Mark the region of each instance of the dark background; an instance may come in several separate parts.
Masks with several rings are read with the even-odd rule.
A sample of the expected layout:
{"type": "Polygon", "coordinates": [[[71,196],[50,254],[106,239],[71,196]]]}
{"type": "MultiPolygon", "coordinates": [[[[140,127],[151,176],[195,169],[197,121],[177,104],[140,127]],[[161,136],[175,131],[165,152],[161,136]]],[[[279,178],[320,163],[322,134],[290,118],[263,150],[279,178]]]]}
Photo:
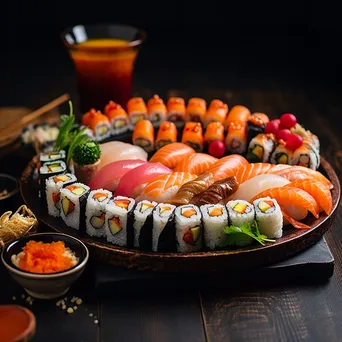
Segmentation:
{"type": "Polygon", "coordinates": [[[339,11],[331,2],[277,1],[266,3],[246,1],[235,2],[227,1],[174,1],[89,1],[44,1],[6,0],[2,9],[1,32],[1,86],[0,105],[39,105],[30,102],[33,94],[38,92],[42,94],[42,102],[65,92],[73,92],[75,88],[73,66],[60,39],[60,32],[66,27],[81,23],[112,22],[126,23],[144,28],[149,36],[140,52],[135,71],[135,88],[146,87],[162,91],[175,88],[197,87],[234,89],[272,87],[275,83],[281,88],[321,87],[335,89],[339,87],[341,52],[341,29],[339,11]]]}

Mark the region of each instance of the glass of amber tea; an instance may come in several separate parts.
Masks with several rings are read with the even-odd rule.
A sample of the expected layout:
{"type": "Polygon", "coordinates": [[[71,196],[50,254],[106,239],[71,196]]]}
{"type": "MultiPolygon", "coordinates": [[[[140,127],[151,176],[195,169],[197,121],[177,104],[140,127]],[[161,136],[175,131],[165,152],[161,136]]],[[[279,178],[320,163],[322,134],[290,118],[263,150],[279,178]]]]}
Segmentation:
{"type": "Polygon", "coordinates": [[[143,30],[127,25],[117,25],[113,24],[103,25],[78,25],[68,29],[62,33],[62,38],[74,63],[76,71],[80,110],[83,114],[92,108],[103,111],[106,104],[111,100],[125,107],[128,100],[131,96],[132,91],[133,73],[135,61],[140,47],[146,38],[146,34],[143,30]]]}

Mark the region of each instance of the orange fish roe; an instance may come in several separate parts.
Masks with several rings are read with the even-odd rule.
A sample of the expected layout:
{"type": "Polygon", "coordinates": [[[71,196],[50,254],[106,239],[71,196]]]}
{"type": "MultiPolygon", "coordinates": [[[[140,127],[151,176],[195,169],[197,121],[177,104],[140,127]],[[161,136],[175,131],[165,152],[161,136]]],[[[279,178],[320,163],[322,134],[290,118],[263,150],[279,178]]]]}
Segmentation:
{"type": "Polygon", "coordinates": [[[38,242],[31,240],[26,245],[23,249],[24,255],[20,259],[19,264],[19,268],[26,271],[34,273],[54,273],[66,270],[72,267],[73,263],[71,258],[68,254],[69,249],[66,249],[64,242],[60,241],[49,243],[38,242]]]}

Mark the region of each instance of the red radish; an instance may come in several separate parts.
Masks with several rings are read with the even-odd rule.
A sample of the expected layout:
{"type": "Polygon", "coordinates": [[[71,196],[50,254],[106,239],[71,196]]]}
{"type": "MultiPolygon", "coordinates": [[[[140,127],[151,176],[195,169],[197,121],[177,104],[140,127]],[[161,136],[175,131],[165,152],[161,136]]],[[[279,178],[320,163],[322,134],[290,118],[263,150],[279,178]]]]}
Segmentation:
{"type": "Polygon", "coordinates": [[[280,120],[279,119],[275,119],[268,122],[265,128],[265,133],[270,134],[268,133],[272,133],[276,135],[279,129],[280,124],[280,120]]]}
{"type": "Polygon", "coordinates": [[[280,129],[277,133],[277,139],[281,139],[285,141],[287,141],[288,137],[292,134],[290,130],[288,129],[280,129]]]}
{"type": "Polygon", "coordinates": [[[285,113],[280,116],[280,128],[285,129],[289,129],[295,126],[297,122],[296,116],[290,113],[285,113]]]}
{"type": "Polygon", "coordinates": [[[219,158],[223,156],[225,152],[225,146],[223,142],[219,140],[212,142],[209,146],[208,151],[210,155],[214,157],[219,158]]]}
{"type": "Polygon", "coordinates": [[[297,134],[293,133],[288,138],[286,142],[286,147],[293,151],[300,147],[303,143],[303,138],[297,134]]]}

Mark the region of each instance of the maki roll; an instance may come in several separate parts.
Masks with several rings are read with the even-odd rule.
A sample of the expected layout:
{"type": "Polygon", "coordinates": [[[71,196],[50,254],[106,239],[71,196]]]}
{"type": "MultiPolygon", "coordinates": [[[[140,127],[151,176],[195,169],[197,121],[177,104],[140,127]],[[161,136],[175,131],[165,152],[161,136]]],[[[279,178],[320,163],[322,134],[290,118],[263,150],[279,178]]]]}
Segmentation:
{"type": "Polygon", "coordinates": [[[76,176],[70,173],[68,173],[50,177],[46,180],[46,195],[48,211],[49,215],[55,217],[59,217],[61,208],[60,203],[60,190],[65,186],[75,183],[77,181],[76,176]]]}
{"type": "Polygon", "coordinates": [[[106,205],[109,201],[113,194],[110,191],[101,189],[91,191],[87,199],[86,207],[85,211],[86,221],[86,233],[91,236],[101,237],[105,235],[105,213],[106,205]]]}
{"type": "Polygon", "coordinates": [[[152,241],[152,251],[157,252],[176,252],[176,238],[174,219],[174,213],[176,206],[169,204],[159,203],[153,211],[153,218],[152,241]]]}
{"type": "Polygon", "coordinates": [[[200,250],[202,246],[202,216],[200,211],[197,206],[190,204],[180,206],[175,209],[175,226],[176,232],[177,252],[194,252],[200,250]]]}
{"type": "Polygon", "coordinates": [[[145,150],[146,152],[150,152],[154,150],[154,128],[152,124],[149,120],[140,120],[136,125],[133,132],[132,139],[133,145],[139,146],[145,150]]]}
{"type": "Polygon", "coordinates": [[[255,215],[255,211],[253,205],[252,206],[249,202],[242,200],[230,200],[226,205],[228,212],[230,224],[231,225],[238,227],[245,223],[250,224],[254,222],[255,215]]]}
{"type": "Polygon", "coordinates": [[[82,222],[84,222],[84,218],[85,210],[86,200],[91,189],[86,185],[82,183],[74,183],[61,189],[60,192],[61,210],[60,215],[63,220],[67,226],[75,229],[80,230],[82,222]]]}
{"type": "Polygon", "coordinates": [[[290,160],[292,160],[292,157],[293,153],[290,149],[286,147],[286,143],[282,141],[281,140],[275,148],[271,155],[270,162],[273,164],[290,164],[290,160]]]}
{"type": "Polygon", "coordinates": [[[225,119],[224,124],[225,131],[228,131],[229,126],[231,122],[238,121],[243,122],[247,122],[247,121],[251,114],[249,109],[247,107],[239,105],[236,105],[232,107],[225,119]]]}
{"type": "Polygon", "coordinates": [[[41,152],[39,156],[39,160],[41,165],[47,162],[56,161],[61,161],[66,162],[66,152],[63,150],[58,151],[60,152],[53,152],[55,151],[47,152],[41,152]]]}
{"type": "Polygon", "coordinates": [[[133,222],[133,210],[135,203],[134,199],[122,196],[117,196],[112,199],[106,204],[105,227],[106,238],[108,242],[115,244],[115,245],[133,247],[133,230],[132,226],[133,222]]]}
{"type": "Polygon", "coordinates": [[[211,143],[218,140],[223,142],[224,140],[224,128],[223,124],[217,121],[218,122],[213,122],[209,123],[205,131],[204,138],[205,143],[209,146],[211,143]]]}
{"type": "Polygon", "coordinates": [[[157,150],[166,145],[172,143],[177,142],[177,138],[178,132],[174,122],[165,121],[163,122],[162,122],[158,130],[156,139],[155,144],[155,146],[157,150]]]}
{"type": "Polygon", "coordinates": [[[159,127],[161,123],[167,119],[167,109],[165,105],[163,100],[157,95],[155,95],[148,101],[147,105],[148,119],[150,120],[154,127],[159,127]]]}
{"type": "Polygon", "coordinates": [[[100,112],[101,111],[96,111],[93,107],[90,111],[83,116],[82,123],[90,128],[93,132],[96,141],[102,141],[107,138],[110,137],[111,133],[111,126],[108,117],[100,112]]]}
{"type": "Polygon", "coordinates": [[[203,228],[204,236],[204,245],[212,250],[218,248],[227,246],[226,235],[224,230],[228,223],[228,214],[226,209],[224,205],[220,204],[207,204],[200,207],[202,215],[203,228]]]}
{"type": "Polygon", "coordinates": [[[152,213],[154,208],[157,204],[156,202],[152,202],[147,200],[143,200],[138,203],[135,208],[133,213],[134,217],[133,229],[134,233],[134,246],[142,250],[148,251],[152,250],[152,234],[153,218],[152,213]]]}
{"type": "Polygon", "coordinates": [[[127,103],[127,112],[129,117],[130,123],[130,130],[134,130],[135,125],[138,121],[147,119],[147,109],[146,105],[144,101],[141,97],[132,97],[127,103]]]}
{"type": "Polygon", "coordinates": [[[248,135],[247,130],[247,125],[246,121],[233,121],[229,123],[228,132],[225,141],[226,148],[229,153],[234,154],[243,154],[246,152],[247,146],[248,135]]]}
{"type": "Polygon", "coordinates": [[[200,152],[203,150],[204,142],[203,133],[201,123],[197,122],[187,122],[183,130],[181,142],[193,148],[196,152],[200,152]]]}
{"type": "Polygon", "coordinates": [[[111,124],[112,130],[113,135],[116,135],[124,133],[129,130],[129,120],[128,115],[124,109],[118,104],[112,101],[110,101],[106,106],[104,112],[104,113],[108,118],[111,124]]]}
{"type": "Polygon", "coordinates": [[[217,99],[213,99],[215,100],[212,100],[206,113],[202,121],[204,128],[206,128],[210,122],[219,122],[222,124],[224,123],[226,116],[228,112],[228,108],[227,104],[226,104],[221,101],[217,99]]]}
{"type": "Polygon", "coordinates": [[[290,160],[289,164],[294,165],[298,165],[303,166],[309,168],[316,171],[320,163],[320,158],[319,154],[311,141],[305,140],[307,141],[304,140],[301,146],[294,151],[290,160]]]}
{"type": "Polygon", "coordinates": [[[201,122],[204,118],[206,111],[206,102],[204,99],[200,98],[190,98],[186,109],[186,121],[195,122],[201,122]]]}
{"type": "Polygon", "coordinates": [[[259,134],[263,133],[267,123],[270,121],[268,116],[266,114],[257,112],[249,116],[248,121],[248,138],[249,142],[255,137],[259,134]]]}
{"type": "Polygon", "coordinates": [[[268,197],[260,198],[254,201],[253,204],[255,208],[256,219],[260,233],[265,235],[269,238],[279,238],[282,236],[283,220],[283,216],[279,205],[275,199],[268,197]]]}
{"type": "Polygon", "coordinates": [[[276,146],[277,142],[276,137],[272,134],[260,133],[253,138],[250,142],[248,147],[247,158],[248,162],[268,162],[271,155],[276,146]]]}
{"type": "Polygon", "coordinates": [[[185,103],[184,99],[180,97],[170,97],[167,103],[167,113],[168,111],[167,117],[167,121],[169,121],[174,122],[177,128],[184,126],[186,110],[185,103]]]}
{"type": "Polygon", "coordinates": [[[54,176],[60,175],[66,172],[66,166],[65,162],[61,161],[50,161],[52,162],[47,162],[42,165],[39,170],[40,193],[40,197],[44,199],[46,198],[46,180],[51,177],[54,176]]]}

